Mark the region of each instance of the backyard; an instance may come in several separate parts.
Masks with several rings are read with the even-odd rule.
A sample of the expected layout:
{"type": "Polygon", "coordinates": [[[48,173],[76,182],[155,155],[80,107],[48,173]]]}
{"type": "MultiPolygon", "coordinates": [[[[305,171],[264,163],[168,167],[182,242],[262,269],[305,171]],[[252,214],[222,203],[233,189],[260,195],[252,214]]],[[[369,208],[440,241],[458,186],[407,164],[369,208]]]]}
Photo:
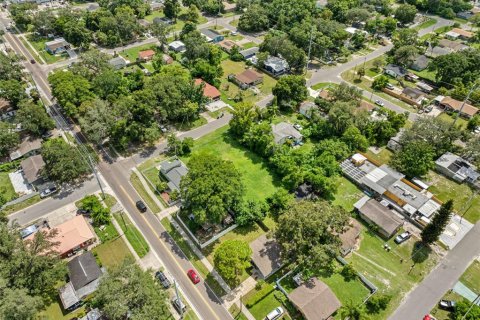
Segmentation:
{"type": "Polygon", "coordinates": [[[335,205],[341,206],[346,210],[350,212],[354,209],[353,205],[364,195],[362,191],[354,184],[349,180],[342,176],[341,176],[336,179],[337,191],[334,196],[334,200],[331,202],[335,205]]]}
{"type": "Polygon", "coordinates": [[[6,172],[0,172],[0,192],[6,202],[10,201],[16,198],[17,196],[9,177],[9,173],[8,171],[6,172]]]}

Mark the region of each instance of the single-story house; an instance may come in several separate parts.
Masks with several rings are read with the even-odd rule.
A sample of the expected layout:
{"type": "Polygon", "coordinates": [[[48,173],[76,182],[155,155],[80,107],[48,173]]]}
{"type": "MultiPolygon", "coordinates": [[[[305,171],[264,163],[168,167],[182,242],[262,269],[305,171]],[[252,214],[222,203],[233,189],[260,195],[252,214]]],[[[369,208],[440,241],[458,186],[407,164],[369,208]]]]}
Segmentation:
{"type": "Polygon", "coordinates": [[[230,53],[234,47],[238,47],[238,46],[235,41],[230,40],[226,39],[217,43],[219,47],[221,47],[225,52],[230,53]]]}
{"type": "Polygon", "coordinates": [[[401,138],[405,131],[405,129],[404,128],[400,128],[396,135],[391,138],[390,139],[388,142],[386,147],[394,152],[400,151],[402,147],[401,138]]]}
{"type": "Polygon", "coordinates": [[[78,319],[81,320],[100,320],[104,319],[102,314],[100,310],[97,308],[93,309],[92,309],[89,311],[87,313],[84,317],[78,319]]]}
{"type": "Polygon", "coordinates": [[[60,299],[65,310],[73,310],[79,306],[84,298],[96,291],[98,287],[103,271],[98,265],[94,256],[91,252],[86,252],[68,262],[67,266],[68,268],[69,282],[59,289],[60,295],[60,299]]]}
{"type": "MultiPolygon", "coordinates": [[[[433,58],[445,55],[452,53],[453,50],[452,49],[439,46],[432,47],[434,48],[429,47],[425,54],[433,58]]],[[[448,40],[446,39],[441,39],[444,40],[448,40]]]]}
{"type": "Polygon", "coordinates": [[[125,59],[123,57],[119,56],[114,58],[113,58],[109,60],[109,64],[115,69],[118,70],[122,68],[126,67],[127,64],[125,59]]]}
{"type": "Polygon", "coordinates": [[[340,251],[343,256],[345,256],[355,249],[361,232],[361,227],[360,223],[356,220],[352,218],[350,218],[348,223],[345,227],[342,233],[338,234],[341,242],[341,247],[340,251]]]}
{"type": "Polygon", "coordinates": [[[394,78],[399,78],[404,77],[407,73],[408,71],[405,69],[397,65],[392,64],[388,64],[388,65],[384,67],[384,73],[394,78]]]}
{"type": "Polygon", "coordinates": [[[469,49],[469,46],[457,41],[453,41],[448,39],[441,39],[439,42],[438,46],[445,49],[449,50],[449,53],[454,52],[456,52],[469,49]]]}
{"type": "Polygon", "coordinates": [[[419,104],[425,99],[425,93],[418,89],[410,87],[405,87],[402,91],[402,95],[406,96],[407,97],[415,102],[419,104]]]}
{"type": "Polygon", "coordinates": [[[341,303],[333,292],[325,283],[315,277],[305,282],[288,294],[288,298],[303,316],[307,320],[324,320],[328,319],[341,307],[341,303]]]}
{"type": "Polygon", "coordinates": [[[166,54],[162,54],[162,60],[165,65],[167,65],[172,64],[174,60],[173,59],[170,55],[166,54]]]}
{"type": "Polygon", "coordinates": [[[202,35],[206,38],[207,42],[217,43],[224,40],[224,35],[223,35],[212,29],[206,28],[199,30],[202,35]]]}
{"type": "Polygon", "coordinates": [[[446,176],[460,183],[465,182],[473,184],[477,181],[480,176],[480,174],[475,166],[461,157],[449,152],[447,152],[435,161],[436,166],[436,170],[446,176]]]}
{"type": "Polygon", "coordinates": [[[417,82],[416,85],[419,89],[428,94],[432,92],[434,89],[433,87],[425,83],[420,81],[421,82],[417,82]]]}
{"type": "Polygon", "coordinates": [[[223,1],[224,12],[227,13],[234,12],[236,9],[236,3],[234,2],[223,1]]]}
{"type": "Polygon", "coordinates": [[[203,82],[204,86],[203,93],[204,97],[205,97],[213,101],[220,99],[221,95],[220,91],[215,87],[209,84],[203,80],[198,78],[194,82],[196,86],[201,85],[203,82]]]}
{"type": "Polygon", "coordinates": [[[459,38],[463,40],[469,40],[474,37],[474,33],[464,30],[460,28],[453,28],[453,29],[446,33],[445,36],[450,39],[453,40],[459,38]]]}
{"type": "Polygon", "coordinates": [[[255,56],[259,51],[259,47],[253,47],[246,49],[242,50],[239,52],[243,57],[243,58],[247,60],[255,56]]]}
{"type": "Polygon", "coordinates": [[[309,101],[305,101],[301,103],[299,109],[299,113],[309,119],[312,118],[312,117],[314,113],[319,111],[319,110],[318,106],[314,103],[309,101]]]}
{"type": "Polygon", "coordinates": [[[468,20],[474,16],[474,14],[470,11],[464,11],[456,13],[456,16],[461,19],[468,20]]]}
{"type": "Polygon", "coordinates": [[[24,157],[26,157],[37,154],[40,152],[42,144],[42,140],[38,138],[34,138],[30,136],[25,136],[22,140],[17,149],[10,154],[10,160],[15,160],[24,157]]]}
{"type": "Polygon", "coordinates": [[[247,69],[242,72],[242,73],[235,75],[231,76],[232,81],[236,83],[241,89],[246,89],[257,85],[263,82],[263,74],[259,73],[252,69],[247,69]]]}
{"type": "Polygon", "coordinates": [[[252,241],[249,245],[252,251],[251,261],[259,273],[260,277],[264,280],[281,268],[283,264],[281,257],[281,247],[279,243],[274,239],[268,239],[265,234],[252,241]]]}
{"type": "Polygon", "coordinates": [[[41,155],[35,155],[23,160],[20,164],[23,172],[23,175],[26,181],[33,186],[38,186],[44,182],[42,175],[42,171],[45,166],[45,163],[41,155]]]}
{"type": "Polygon", "coordinates": [[[410,68],[416,71],[421,71],[427,68],[430,61],[430,59],[424,55],[418,55],[415,59],[410,68]]]}
{"type": "Polygon", "coordinates": [[[184,52],[186,49],[185,44],[181,41],[177,40],[170,43],[169,42],[168,48],[169,46],[169,50],[171,50],[175,52],[184,52]]]}
{"type": "Polygon", "coordinates": [[[164,23],[162,24],[173,25],[174,23],[175,22],[171,19],[166,17],[156,17],[153,19],[153,23],[158,23],[156,24],[164,23]]]}
{"type": "Polygon", "coordinates": [[[138,59],[141,61],[148,61],[152,60],[155,54],[155,51],[151,49],[147,49],[149,50],[140,51],[138,54],[138,59]]]}
{"type": "Polygon", "coordinates": [[[274,136],[274,140],[276,144],[280,145],[285,143],[286,141],[291,140],[292,140],[294,144],[297,144],[302,141],[303,137],[303,136],[297,129],[296,130],[292,124],[285,122],[281,122],[277,124],[272,124],[272,132],[274,136]]]}
{"type": "Polygon", "coordinates": [[[160,172],[168,181],[167,185],[170,190],[173,191],[175,190],[178,191],[180,190],[180,186],[181,178],[188,173],[188,169],[182,161],[177,159],[172,161],[166,160],[161,163],[159,168],[160,172]]]}
{"type": "Polygon", "coordinates": [[[367,196],[365,196],[358,201],[358,202],[354,204],[355,209],[358,211],[359,215],[362,219],[368,223],[376,226],[379,234],[387,239],[391,237],[400,229],[403,224],[403,220],[394,212],[388,208],[387,203],[380,202],[367,196]]]}
{"type": "Polygon", "coordinates": [[[264,69],[270,73],[275,76],[279,76],[284,74],[288,72],[289,70],[289,66],[286,60],[280,57],[271,56],[267,56],[269,57],[264,61],[264,69]]]}
{"type": "Polygon", "coordinates": [[[466,118],[470,118],[477,114],[479,109],[468,103],[464,103],[463,101],[459,101],[448,96],[437,96],[434,100],[437,105],[443,108],[448,111],[459,112],[460,115],[466,118]]]}
{"type": "Polygon", "coordinates": [[[56,39],[45,43],[45,50],[49,53],[54,55],[55,54],[66,52],[68,48],[69,50],[70,44],[63,38],[58,38],[56,39]]]}

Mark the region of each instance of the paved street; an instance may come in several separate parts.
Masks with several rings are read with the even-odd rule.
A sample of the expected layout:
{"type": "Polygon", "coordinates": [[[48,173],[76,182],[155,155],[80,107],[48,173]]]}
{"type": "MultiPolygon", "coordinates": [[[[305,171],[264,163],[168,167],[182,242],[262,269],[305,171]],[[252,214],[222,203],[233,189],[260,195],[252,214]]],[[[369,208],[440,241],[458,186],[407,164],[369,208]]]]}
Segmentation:
{"type": "Polygon", "coordinates": [[[413,291],[409,293],[400,307],[390,316],[389,320],[411,320],[422,319],[424,315],[428,314],[448,290],[452,288],[462,274],[475,257],[480,256],[480,221],[474,227],[462,240],[459,244],[446,255],[435,268],[413,291]]]}

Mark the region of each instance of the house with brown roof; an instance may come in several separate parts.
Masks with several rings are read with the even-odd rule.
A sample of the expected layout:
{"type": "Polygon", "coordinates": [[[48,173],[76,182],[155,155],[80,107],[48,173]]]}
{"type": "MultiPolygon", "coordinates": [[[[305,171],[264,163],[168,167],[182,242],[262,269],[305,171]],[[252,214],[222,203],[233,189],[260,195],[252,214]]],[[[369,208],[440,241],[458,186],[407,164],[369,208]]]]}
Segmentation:
{"type": "Polygon", "coordinates": [[[163,54],[162,56],[162,60],[165,65],[167,65],[172,64],[174,60],[173,59],[170,55],[166,54],[163,54]]]}
{"type": "Polygon", "coordinates": [[[220,99],[221,95],[220,91],[218,89],[199,78],[196,78],[194,82],[195,85],[198,86],[203,84],[204,85],[203,92],[204,97],[205,97],[213,101],[220,99]]]}
{"type": "Polygon", "coordinates": [[[25,180],[34,187],[44,182],[42,175],[42,171],[45,165],[45,163],[41,155],[35,155],[24,160],[20,163],[22,169],[25,180]]]}
{"type": "Polygon", "coordinates": [[[230,53],[234,47],[238,47],[238,46],[235,41],[230,40],[226,39],[217,43],[219,47],[221,47],[225,52],[230,53]]]}
{"type": "Polygon", "coordinates": [[[471,39],[474,35],[473,33],[460,28],[453,28],[453,29],[446,33],[445,36],[450,39],[454,40],[458,38],[462,39],[467,41],[471,39]]]}
{"type": "Polygon", "coordinates": [[[387,203],[382,203],[378,201],[367,196],[365,196],[357,202],[354,206],[357,211],[362,219],[369,224],[376,226],[377,230],[379,234],[387,239],[391,237],[400,229],[403,224],[403,220],[399,217],[393,211],[389,209],[387,203]]]}
{"type": "Polygon", "coordinates": [[[234,12],[236,9],[236,3],[234,2],[223,1],[222,3],[224,7],[224,12],[227,13],[234,12]]]}
{"type": "Polygon", "coordinates": [[[361,231],[361,227],[360,223],[356,220],[350,217],[348,224],[344,228],[343,232],[337,235],[341,242],[341,249],[340,251],[343,257],[347,255],[354,250],[357,245],[360,235],[361,231]]]}
{"type": "Polygon", "coordinates": [[[333,292],[325,283],[314,277],[308,281],[303,282],[301,285],[288,294],[289,299],[306,320],[324,320],[328,319],[342,306],[341,303],[333,292]]]}
{"type": "Polygon", "coordinates": [[[23,157],[27,157],[33,155],[38,154],[41,149],[42,141],[41,139],[30,137],[32,136],[25,136],[22,140],[17,149],[10,154],[10,160],[15,160],[23,157]]]}
{"type": "Polygon", "coordinates": [[[447,111],[458,112],[461,117],[470,118],[477,114],[479,109],[468,103],[454,99],[448,96],[437,96],[434,100],[436,104],[447,111]]]}
{"type": "Polygon", "coordinates": [[[469,47],[462,43],[458,41],[454,41],[449,39],[441,39],[438,44],[438,47],[443,48],[447,50],[447,54],[452,52],[456,52],[468,49],[469,47]]]}
{"type": "Polygon", "coordinates": [[[155,51],[151,49],[147,49],[149,50],[140,51],[138,55],[139,57],[137,58],[141,61],[148,61],[152,60],[155,54],[155,51]]]}
{"type": "Polygon", "coordinates": [[[266,235],[262,235],[255,240],[250,243],[249,245],[252,251],[251,260],[252,263],[255,267],[258,272],[260,277],[263,279],[267,278],[281,268],[283,264],[281,257],[281,247],[279,243],[274,239],[268,239],[266,235]]]}
{"type": "Polygon", "coordinates": [[[263,74],[260,73],[252,69],[248,69],[237,75],[233,75],[229,76],[229,80],[230,79],[240,87],[240,88],[244,90],[257,85],[263,82],[263,74]]]}

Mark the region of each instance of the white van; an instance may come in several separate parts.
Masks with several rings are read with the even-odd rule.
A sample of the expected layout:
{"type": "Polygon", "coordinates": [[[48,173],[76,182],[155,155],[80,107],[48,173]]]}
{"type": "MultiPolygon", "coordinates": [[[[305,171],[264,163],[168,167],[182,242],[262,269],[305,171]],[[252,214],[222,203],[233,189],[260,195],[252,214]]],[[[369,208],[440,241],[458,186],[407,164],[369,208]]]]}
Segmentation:
{"type": "Polygon", "coordinates": [[[268,314],[265,319],[268,320],[274,320],[278,319],[283,315],[284,311],[281,307],[279,307],[275,309],[268,314]]]}

